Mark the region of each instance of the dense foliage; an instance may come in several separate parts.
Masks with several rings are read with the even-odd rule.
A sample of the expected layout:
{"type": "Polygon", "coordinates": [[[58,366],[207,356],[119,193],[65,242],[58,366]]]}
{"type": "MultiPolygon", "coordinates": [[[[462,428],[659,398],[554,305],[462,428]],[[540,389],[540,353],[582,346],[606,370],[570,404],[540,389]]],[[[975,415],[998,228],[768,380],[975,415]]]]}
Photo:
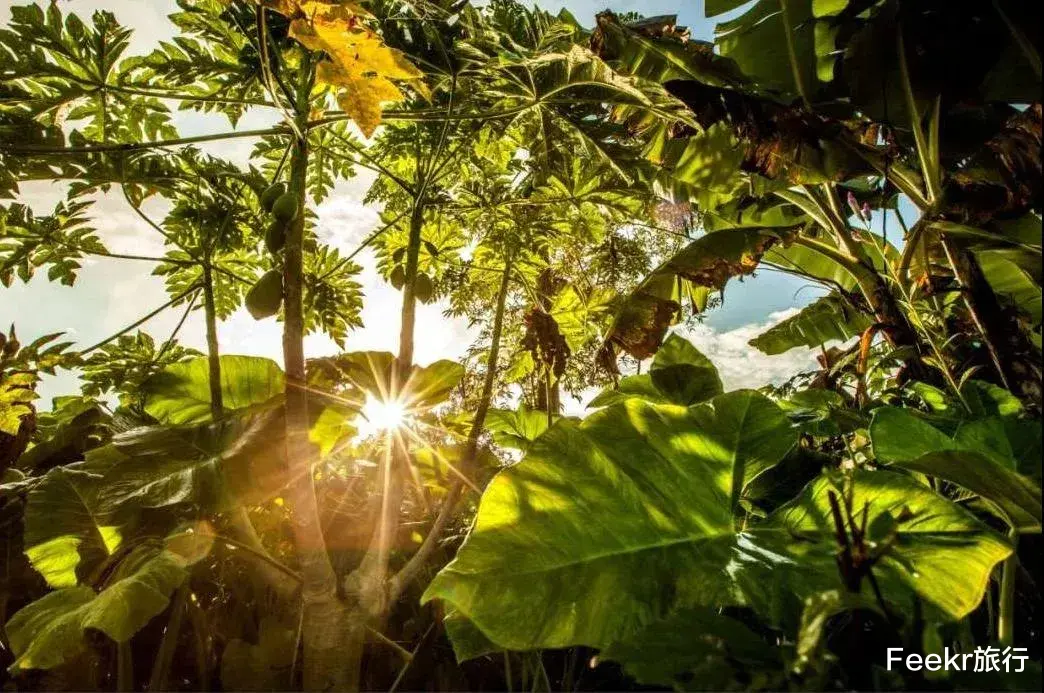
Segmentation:
{"type": "Polygon", "coordinates": [[[692,39],[673,17],[554,15],[507,0],[474,6],[463,0],[178,0],[175,38],[132,56],[129,31],[108,11],[85,18],[51,3],[14,6],[0,40],[0,279],[6,287],[45,271],[49,280],[74,287],[86,257],[131,261],[163,280],[170,299],[99,344],[0,333],[0,654],[11,689],[227,690],[346,689],[1012,689],[1039,689],[1041,480],[1041,16],[1033,2],[954,0],[706,0],[708,15],[731,13],[710,43],[692,39]],[[727,282],[763,269],[786,271],[824,289],[819,299],[749,342],[765,355],[815,347],[821,368],[760,390],[726,391],[713,363],[671,328],[714,309],[727,282]],[[366,248],[402,299],[398,353],[350,350],[364,303],[356,258],[366,248]],[[380,226],[347,255],[319,235],[319,205],[364,168],[375,175],[365,201],[380,210],[380,226]],[[887,670],[886,647],[920,654],[1024,646],[1032,658],[1022,673],[887,670]],[[470,318],[479,333],[464,362],[414,363],[417,302],[470,318]],[[238,310],[282,323],[283,362],[219,352],[220,324],[238,310]],[[91,206],[118,195],[165,247],[157,257],[110,252],[91,206]],[[47,213],[28,207],[20,185],[61,180],[67,198],[47,213]],[[59,368],[79,373],[83,389],[39,406],[37,387],[59,368]],[[177,110],[220,115],[228,131],[179,133],[177,110]],[[194,310],[205,317],[206,354],[178,343],[181,325],[194,310]],[[253,143],[248,167],[218,157],[212,144],[246,137],[253,143]],[[324,332],[343,351],[306,360],[304,336],[324,332]],[[563,398],[599,387],[585,418],[563,416],[563,398]],[[177,330],[159,338],[140,329],[163,310],[179,311],[177,330]],[[250,112],[269,112],[278,124],[250,131],[237,125],[250,112]],[[378,428],[360,435],[360,415],[378,428]]]}

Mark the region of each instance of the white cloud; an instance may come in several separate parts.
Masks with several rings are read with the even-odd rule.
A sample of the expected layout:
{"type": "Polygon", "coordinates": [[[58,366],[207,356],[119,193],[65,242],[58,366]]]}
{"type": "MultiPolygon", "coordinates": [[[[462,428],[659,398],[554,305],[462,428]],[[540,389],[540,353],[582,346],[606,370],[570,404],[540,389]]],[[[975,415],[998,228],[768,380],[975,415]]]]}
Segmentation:
{"type": "Polygon", "coordinates": [[[771,313],[764,322],[747,324],[729,330],[719,331],[705,324],[698,324],[676,330],[678,334],[688,339],[713,362],[718,369],[726,390],[761,387],[767,384],[780,384],[799,372],[816,368],[815,352],[807,348],[796,348],[782,354],[771,356],[764,354],[748,344],[749,340],[770,327],[798,313],[799,309],[791,308],[771,313]]]}
{"type": "MultiPolygon", "coordinates": [[[[764,322],[751,323],[727,330],[718,330],[706,324],[698,323],[694,326],[676,328],[674,332],[687,339],[711,360],[719,372],[725,391],[741,389],[756,389],[769,384],[780,384],[799,373],[817,368],[814,351],[807,348],[796,348],[779,355],[771,356],[764,354],[748,344],[749,340],[776,324],[798,313],[800,309],[790,308],[769,314],[764,322]]],[[[569,396],[563,397],[563,415],[585,417],[592,412],[587,407],[591,400],[600,392],[601,388],[588,388],[579,393],[579,399],[569,396]]],[[[653,359],[649,359],[642,363],[642,372],[647,372],[653,359]]]]}

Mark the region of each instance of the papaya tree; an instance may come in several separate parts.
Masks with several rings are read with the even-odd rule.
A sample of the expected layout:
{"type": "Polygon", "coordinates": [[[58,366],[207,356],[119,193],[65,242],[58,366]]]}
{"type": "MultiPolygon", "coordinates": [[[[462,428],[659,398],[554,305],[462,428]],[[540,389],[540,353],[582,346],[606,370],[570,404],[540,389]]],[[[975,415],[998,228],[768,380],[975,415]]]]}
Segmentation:
{"type": "MultiPolygon", "coordinates": [[[[380,119],[380,103],[402,98],[393,80],[411,80],[421,74],[359,21],[366,13],[334,3],[187,3],[173,19],[186,36],[180,44],[165,44],[149,56],[124,58],[129,34],[110,13],[98,13],[90,26],[73,16],[63,18],[56,6],[16,8],[13,26],[4,32],[4,50],[16,60],[5,78],[14,92],[5,109],[4,160],[19,158],[14,174],[51,167],[50,177],[81,178],[75,192],[115,183],[133,187],[132,205],[155,178],[178,179],[171,216],[156,229],[173,237],[175,248],[160,267],[170,285],[184,287],[176,301],[203,290],[212,353],[216,344],[214,318],[233,307],[243,288],[227,274],[244,275],[221,265],[218,253],[236,254],[253,244],[238,242],[245,218],[266,197],[250,183],[257,176],[227,176],[207,170],[187,176],[180,161],[193,158],[190,152],[156,166],[150,154],[171,147],[243,137],[281,136],[288,156],[277,174],[287,191],[267,203],[275,220],[283,223],[286,239],[273,262],[280,276],[263,275],[250,303],[261,315],[282,304],[285,323],[284,358],[291,388],[286,403],[287,455],[303,470],[310,464],[303,350],[306,255],[315,263],[310,287],[316,295],[311,325],[333,322],[342,337],[351,317],[338,316],[329,304],[350,299],[355,286],[341,276],[331,292],[331,278],[350,266],[306,237],[305,201],[309,183],[309,140],[319,137],[313,130],[353,119],[368,135],[380,119]],[[269,108],[283,115],[282,124],[246,135],[235,131],[177,138],[163,98],[182,107],[224,113],[234,124],[247,108],[269,108]],[[328,98],[351,92],[340,100],[349,108],[321,123],[311,122],[328,98]],[[60,126],[69,108],[75,119],[88,123],[65,135],[60,126]],[[348,53],[339,37],[349,31],[362,49],[348,53]],[[199,269],[198,278],[180,269],[191,265],[199,269]]],[[[306,686],[320,688],[328,677],[343,682],[341,670],[331,662],[337,640],[326,637],[338,612],[335,583],[315,521],[315,498],[310,474],[297,473],[286,501],[292,506],[304,582],[306,686]]],[[[328,186],[345,168],[311,172],[328,186]]],[[[214,386],[210,397],[214,413],[221,411],[221,390],[214,386]]],[[[220,379],[217,358],[211,360],[211,380],[220,379]]],[[[226,260],[238,264],[243,256],[226,260]]]]}

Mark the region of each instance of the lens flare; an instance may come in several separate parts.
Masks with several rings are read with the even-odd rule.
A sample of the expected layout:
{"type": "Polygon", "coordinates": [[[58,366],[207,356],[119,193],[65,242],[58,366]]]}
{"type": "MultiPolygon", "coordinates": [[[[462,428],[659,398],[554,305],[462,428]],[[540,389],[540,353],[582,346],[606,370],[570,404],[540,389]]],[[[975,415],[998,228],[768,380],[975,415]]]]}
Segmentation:
{"type": "Polygon", "coordinates": [[[408,414],[403,403],[396,401],[385,401],[369,396],[362,409],[362,414],[365,420],[364,427],[374,432],[395,430],[405,425],[408,418],[408,414]]]}

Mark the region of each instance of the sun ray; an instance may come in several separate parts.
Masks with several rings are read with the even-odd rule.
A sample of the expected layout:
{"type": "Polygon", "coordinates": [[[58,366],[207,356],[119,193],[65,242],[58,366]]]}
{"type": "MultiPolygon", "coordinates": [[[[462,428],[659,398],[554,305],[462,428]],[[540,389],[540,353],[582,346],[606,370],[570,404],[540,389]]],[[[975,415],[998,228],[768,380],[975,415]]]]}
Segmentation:
{"type": "MultiPolygon", "coordinates": [[[[446,464],[447,468],[472,490],[481,495],[482,490],[455,465],[439,452],[437,447],[432,447],[433,453],[442,463],[446,464]]],[[[413,442],[427,446],[428,442],[418,436],[413,430],[407,428],[403,431],[412,438],[413,442]]]]}

